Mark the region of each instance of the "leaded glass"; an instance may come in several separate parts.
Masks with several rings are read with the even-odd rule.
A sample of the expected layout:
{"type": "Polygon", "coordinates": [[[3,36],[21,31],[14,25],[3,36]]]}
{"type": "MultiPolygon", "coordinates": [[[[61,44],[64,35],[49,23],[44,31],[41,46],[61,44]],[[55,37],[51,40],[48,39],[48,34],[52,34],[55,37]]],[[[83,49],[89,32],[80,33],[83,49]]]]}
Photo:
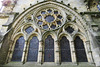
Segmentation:
{"type": "Polygon", "coordinates": [[[42,11],[41,14],[46,14],[46,12],[44,11],[42,11]]]}
{"type": "Polygon", "coordinates": [[[37,61],[38,51],[39,41],[37,37],[35,35],[30,41],[28,54],[27,61],[31,61],[36,62],[37,61]]]}
{"type": "Polygon", "coordinates": [[[53,16],[49,15],[47,16],[46,16],[45,20],[50,23],[53,21],[54,21],[55,18],[53,16]]]}
{"type": "Polygon", "coordinates": [[[39,19],[43,18],[42,17],[41,15],[36,17],[39,19]]]}
{"type": "Polygon", "coordinates": [[[39,21],[38,24],[41,25],[44,23],[41,21],[39,21]]]}
{"type": "Polygon", "coordinates": [[[53,12],[52,11],[50,8],[48,11],[47,9],[48,13],[49,13],[53,12]]]}
{"type": "Polygon", "coordinates": [[[70,45],[68,40],[64,35],[60,41],[61,54],[61,62],[71,62],[71,56],[70,49],[70,45]]]}
{"type": "Polygon", "coordinates": [[[68,33],[71,33],[75,30],[71,27],[69,26],[65,29],[68,33]]]}
{"type": "Polygon", "coordinates": [[[25,30],[27,33],[28,34],[32,32],[33,31],[35,30],[30,26],[31,27],[26,28],[25,30]]]}
{"type": "Polygon", "coordinates": [[[87,59],[85,51],[84,44],[82,40],[81,40],[79,36],[78,35],[74,41],[76,52],[77,62],[87,62],[87,59]]]}
{"type": "Polygon", "coordinates": [[[57,21],[57,24],[60,25],[61,25],[61,21],[57,21]]]}
{"type": "Polygon", "coordinates": [[[36,18],[36,23],[41,29],[48,30],[54,30],[61,27],[63,24],[64,26],[65,21],[64,20],[65,16],[64,18],[65,14],[64,16],[63,13],[57,9],[49,8],[45,8],[36,13],[36,17],[35,20],[36,18]]]}
{"type": "Polygon", "coordinates": [[[48,25],[43,25],[43,28],[46,29],[48,28],[48,25]]]}
{"type": "Polygon", "coordinates": [[[62,19],[62,16],[58,15],[57,17],[60,19],[62,19]]]}
{"type": "Polygon", "coordinates": [[[54,14],[58,14],[58,11],[54,11],[54,14]]]}
{"type": "Polygon", "coordinates": [[[54,62],[54,41],[51,35],[50,35],[46,38],[45,42],[45,46],[44,55],[44,62],[54,62]]]}
{"type": "Polygon", "coordinates": [[[51,28],[55,29],[56,27],[56,25],[51,25],[51,28]]]}
{"type": "Polygon", "coordinates": [[[100,11],[100,0],[97,1],[99,1],[97,5],[98,10],[100,11]]]}
{"type": "Polygon", "coordinates": [[[12,61],[21,61],[22,56],[23,52],[24,45],[25,41],[23,36],[21,36],[16,42],[13,54],[12,59],[12,61]]]}

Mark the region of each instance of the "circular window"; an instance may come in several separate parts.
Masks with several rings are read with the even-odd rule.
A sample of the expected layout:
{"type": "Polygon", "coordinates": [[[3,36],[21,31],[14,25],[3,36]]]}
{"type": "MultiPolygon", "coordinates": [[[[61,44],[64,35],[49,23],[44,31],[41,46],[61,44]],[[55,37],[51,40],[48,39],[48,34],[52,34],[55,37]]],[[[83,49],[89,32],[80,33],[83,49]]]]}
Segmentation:
{"type": "Polygon", "coordinates": [[[49,23],[53,22],[55,18],[53,16],[49,15],[48,16],[47,15],[45,19],[47,23],[48,21],[49,23]]]}
{"type": "Polygon", "coordinates": [[[66,28],[64,29],[69,33],[73,33],[74,29],[70,26],[69,26],[66,28]]]}
{"type": "Polygon", "coordinates": [[[40,10],[37,14],[36,12],[36,22],[41,29],[49,30],[53,30],[58,28],[62,26],[65,22],[64,23],[64,18],[61,11],[57,10],[59,9],[47,8],[49,9],[44,9],[40,10]]]}

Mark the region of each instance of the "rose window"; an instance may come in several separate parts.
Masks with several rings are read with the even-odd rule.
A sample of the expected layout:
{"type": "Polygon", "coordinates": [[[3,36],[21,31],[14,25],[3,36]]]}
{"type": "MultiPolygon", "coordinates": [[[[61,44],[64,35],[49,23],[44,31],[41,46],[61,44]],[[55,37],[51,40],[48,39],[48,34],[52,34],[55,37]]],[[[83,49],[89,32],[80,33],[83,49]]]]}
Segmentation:
{"type": "Polygon", "coordinates": [[[53,30],[58,28],[62,26],[64,23],[63,19],[64,21],[62,13],[58,10],[57,9],[47,8],[49,9],[44,9],[38,12],[36,16],[36,21],[38,25],[41,29],[49,30],[53,30]]]}

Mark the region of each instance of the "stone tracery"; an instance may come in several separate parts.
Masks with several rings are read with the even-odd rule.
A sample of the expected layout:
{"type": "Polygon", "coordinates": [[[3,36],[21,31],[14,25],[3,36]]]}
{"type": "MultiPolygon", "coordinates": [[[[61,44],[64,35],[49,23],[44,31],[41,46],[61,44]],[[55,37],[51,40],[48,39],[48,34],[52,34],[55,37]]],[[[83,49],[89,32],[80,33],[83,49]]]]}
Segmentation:
{"type": "MultiPolygon", "coordinates": [[[[64,14],[63,13],[61,13],[61,10],[58,10],[52,7],[51,9],[49,6],[48,8],[42,9],[40,11],[37,11],[36,15],[34,15],[34,12],[33,13],[31,17],[26,16],[24,17],[25,21],[27,20],[27,22],[23,22],[23,23],[20,21],[17,24],[19,24],[19,25],[16,25],[15,29],[17,27],[17,28],[20,28],[23,27],[21,26],[21,23],[24,24],[24,23],[29,23],[30,25],[27,27],[25,25],[22,25],[25,26],[25,30],[24,27],[21,29],[20,33],[22,33],[25,38],[26,41],[26,46],[27,44],[29,45],[27,41],[30,41],[28,39],[30,39],[30,37],[32,37],[32,36],[37,36],[39,40],[39,45],[41,45],[41,46],[39,46],[39,48],[40,50],[39,50],[39,56],[38,56],[39,59],[38,59],[38,62],[42,63],[43,60],[43,56],[42,55],[43,55],[43,47],[44,47],[44,44],[43,43],[41,43],[41,41],[43,42],[42,40],[44,40],[45,38],[42,38],[42,36],[44,36],[45,33],[46,33],[45,37],[49,34],[51,34],[52,31],[52,34],[56,33],[56,38],[58,39],[54,41],[55,48],[54,48],[56,51],[55,51],[55,56],[56,58],[54,59],[56,63],[60,63],[61,61],[60,61],[60,49],[59,49],[59,45],[58,44],[59,43],[59,38],[58,38],[60,34],[65,33],[62,35],[63,36],[63,35],[67,35],[68,34],[72,38],[72,42],[74,38],[73,38],[76,33],[73,33],[75,30],[77,33],[78,31],[76,31],[77,30],[77,28],[75,28],[75,26],[67,24],[69,22],[73,24],[72,22],[69,21],[75,21],[75,16],[74,17],[72,16],[73,15],[73,13],[71,14],[70,11],[67,10],[65,10],[64,14]],[[31,36],[31,34],[28,34],[27,35],[22,32],[26,30],[26,28],[28,28],[28,27],[33,26],[34,28],[33,29],[36,30],[34,32],[31,31],[33,35],[31,36]],[[67,28],[66,30],[67,30],[67,32],[64,31],[64,30],[62,30],[63,27],[67,28]],[[65,15],[67,15],[67,14],[65,14],[65,12],[67,13],[69,13],[68,16],[63,16],[65,14],[65,15]],[[59,30],[62,30],[62,31],[60,32],[60,34],[58,34],[59,33],[59,30]],[[73,36],[72,37],[70,33],[73,33],[73,36]],[[70,29],[71,31],[68,31],[69,28],[68,27],[70,27],[70,29]],[[39,34],[40,36],[36,35],[39,34]],[[28,18],[28,19],[25,19],[25,18],[28,18]],[[34,33],[37,33],[37,34],[34,34],[34,33]],[[40,29],[42,28],[43,30],[40,29]],[[37,31],[39,30],[40,32],[37,31]],[[33,18],[33,17],[35,17],[33,18]],[[67,21],[65,22],[65,21],[67,21]],[[35,24],[35,23],[37,23],[35,24]],[[55,30],[57,30],[55,31],[55,30]],[[31,21],[30,21],[31,20],[31,21]],[[38,29],[38,30],[37,30],[38,29]],[[49,31],[49,32],[48,32],[49,31]],[[57,32],[56,32],[57,31],[57,32]],[[41,32],[41,33],[40,33],[41,32]],[[67,33],[68,32],[68,33],[67,33]]],[[[71,57],[74,57],[72,58],[72,62],[78,62],[75,60],[76,57],[72,55],[75,55],[74,51],[75,52],[74,48],[72,48],[72,46],[74,46],[74,44],[73,43],[71,44],[71,48],[70,48],[71,49],[71,57]]],[[[26,62],[25,60],[27,60],[27,58],[25,58],[27,54],[27,51],[26,52],[24,52],[26,55],[23,54],[24,59],[23,62],[26,62]]],[[[77,25],[78,23],[82,24],[79,20],[78,22],[76,20],[77,24],[76,24],[76,27],[77,27],[77,25]]],[[[82,29],[84,29],[83,25],[80,25],[82,29]]],[[[54,36],[52,36],[53,39],[55,39],[55,37],[54,36]]],[[[86,35],[84,31],[84,36],[86,35]]],[[[13,35],[17,34],[17,33],[14,33],[13,35]]],[[[79,18],[76,17],[78,20],[79,18]]],[[[71,43],[71,40],[70,40],[70,43],[71,43]]],[[[64,9],[62,11],[64,11],[64,9]]],[[[78,27],[79,29],[80,27],[78,27]]],[[[22,20],[23,20],[23,17],[22,20]]],[[[30,33],[30,31],[29,32],[30,33]]],[[[26,48],[24,47],[26,49],[26,48]]],[[[53,5],[54,6],[54,5],[53,5]]],[[[60,7],[59,7],[60,8],[60,7]]],[[[34,11],[34,10],[33,10],[34,11]]],[[[31,14],[31,13],[30,14],[31,14]]],[[[16,23],[15,23],[16,24],[16,23]]],[[[13,25],[14,26],[14,25],[13,25]]],[[[19,33],[19,32],[18,32],[19,33]]]]}

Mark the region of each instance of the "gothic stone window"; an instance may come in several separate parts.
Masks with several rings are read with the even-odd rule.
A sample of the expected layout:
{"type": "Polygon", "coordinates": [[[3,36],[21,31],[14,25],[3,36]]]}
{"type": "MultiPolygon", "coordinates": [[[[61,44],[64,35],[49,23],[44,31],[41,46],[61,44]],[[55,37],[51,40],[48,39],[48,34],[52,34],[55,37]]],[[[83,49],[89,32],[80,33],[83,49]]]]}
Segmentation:
{"type": "Polygon", "coordinates": [[[54,62],[54,40],[51,35],[48,35],[46,39],[45,40],[45,46],[44,49],[45,47],[44,52],[44,62],[54,62]]]}
{"type": "Polygon", "coordinates": [[[52,30],[56,29],[60,27],[64,24],[63,19],[62,13],[59,11],[57,10],[59,9],[48,8],[46,9],[44,9],[38,12],[36,19],[37,24],[41,29],[48,30],[52,30]]]}
{"type": "Polygon", "coordinates": [[[77,62],[87,62],[87,59],[85,50],[83,41],[81,40],[79,36],[77,36],[74,41],[76,52],[77,62]]]}
{"type": "Polygon", "coordinates": [[[25,30],[28,35],[30,33],[35,30],[30,26],[25,29],[25,30]]]}
{"type": "Polygon", "coordinates": [[[23,36],[19,37],[19,38],[16,42],[13,54],[12,59],[12,61],[21,61],[23,52],[24,45],[25,41],[23,36]]]}
{"type": "MultiPolygon", "coordinates": [[[[27,18],[27,16],[29,17],[29,15],[30,15],[31,18],[30,19],[32,22],[29,22],[27,23],[26,21],[25,24],[29,24],[30,26],[27,25],[24,25],[24,22],[23,22],[23,27],[20,27],[21,28],[20,33],[22,33],[24,35],[24,37],[22,36],[21,37],[20,36],[18,40],[17,39],[15,44],[14,52],[13,52],[12,61],[21,61],[22,60],[22,55],[25,55],[23,56],[24,59],[23,61],[24,62],[25,59],[25,62],[27,61],[27,62],[37,62],[37,61],[40,61],[42,63],[44,61],[44,62],[60,62],[60,59],[56,61],[56,58],[55,57],[61,58],[61,62],[63,63],[63,62],[73,62],[73,58],[72,59],[73,55],[75,55],[75,51],[76,51],[76,56],[74,56],[74,58],[77,58],[77,62],[87,62],[88,60],[87,60],[87,57],[85,52],[84,44],[83,42],[82,39],[80,39],[80,37],[78,36],[75,38],[75,40],[74,40],[74,44],[71,43],[70,40],[67,40],[71,38],[67,38],[65,35],[65,34],[67,35],[68,34],[68,36],[71,36],[73,34],[75,35],[77,31],[76,31],[77,25],[76,25],[76,28],[73,25],[71,26],[70,23],[72,24],[74,21],[73,22],[69,22],[68,20],[72,21],[70,18],[71,16],[68,16],[70,14],[70,11],[69,14],[66,13],[67,11],[65,12],[63,11],[58,9],[58,8],[48,7],[48,8],[44,8],[40,10],[40,9],[36,9],[37,11],[33,11],[33,13],[30,13],[30,14],[25,16],[24,19],[27,18]],[[72,49],[72,45],[74,45],[75,46],[75,50],[72,49]],[[62,35],[63,37],[59,38],[60,37],[60,34],[64,33],[64,35],[62,35]],[[56,43],[54,37],[56,37],[57,41],[56,43]],[[46,34],[45,36],[47,36],[47,37],[43,37],[45,33],[46,34]],[[39,40],[43,41],[43,43],[40,42],[39,40]],[[26,41],[24,40],[24,37],[26,38],[26,41]],[[30,39],[29,37],[32,37],[32,39],[30,39]],[[23,48],[25,49],[25,51],[23,51],[23,48]],[[38,37],[42,39],[38,39],[38,37]],[[55,35],[52,34],[56,33],[55,35]],[[58,42],[59,39],[61,40],[58,42]],[[55,45],[57,46],[54,48],[55,45]],[[51,36],[51,34],[54,36],[51,36]],[[25,44],[25,47],[24,47],[24,44],[25,44]],[[23,29],[23,27],[25,28],[23,29]],[[28,40],[29,38],[30,40],[28,40]],[[28,43],[27,41],[29,41],[28,43]],[[41,57],[41,59],[39,59],[41,57]],[[67,22],[68,22],[68,25],[67,22]],[[63,28],[66,27],[66,28],[63,28]],[[24,33],[23,30],[24,30],[24,33]],[[35,36],[34,33],[35,33],[35,36]],[[33,19],[32,18],[33,17],[33,19]],[[66,29],[64,30],[64,29],[66,29]],[[49,33],[49,32],[51,32],[49,33]],[[54,32],[52,33],[52,32],[54,32]],[[56,34],[58,34],[56,35],[56,34]],[[32,36],[33,35],[33,37],[32,36]],[[43,38],[45,38],[43,39],[43,38]],[[38,51],[38,50],[40,50],[38,51]],[[74,54],[73,53],[74,52],[74,54]],[[34,21],[33,20],[34,20],[34,21]],[[61,30],[61,31],[60,30],[61,30]],[[60,32],[59,31],[60,31],[60,32]],[[76,32],[75,31],[76,31],[76,32]],[[75,32],[75,33],[74,32],[75,32]],[[48,35],[49,34],[49,35],[48,35]],[[27,42],[27,43],[26,43],[27,42]],[[41,48],[40,48],[41,47],[41,48]],[[58,55],[59,54],[59,55],[58,55]],[[55,60],[55,61],[54,61],[55,60]]],[[[74,38],[72,38],[72,41],[74,38]]],[[[21,23],[21,22],[20,22],[21,23]]],[[[19,27],[18,28],[19,28],[19,27]]],[[[74,36],[73,36],[74,37],[74,36]]]]}
{"type": "Polygon", "coordinates": [[[70,45],[68,40],[64,35],[60,41],[61,54],[61,62],[71,62],[71,58],[70,45]]]}
{"type": "Polygon", "coordinates": [[[33,38],[32,36],[32,39],[30,41],[29,48],[27,61],[32,61],[36,62],[37,61],[38,53],[39,40],[38,39],[35,35],[33,38]]]}

